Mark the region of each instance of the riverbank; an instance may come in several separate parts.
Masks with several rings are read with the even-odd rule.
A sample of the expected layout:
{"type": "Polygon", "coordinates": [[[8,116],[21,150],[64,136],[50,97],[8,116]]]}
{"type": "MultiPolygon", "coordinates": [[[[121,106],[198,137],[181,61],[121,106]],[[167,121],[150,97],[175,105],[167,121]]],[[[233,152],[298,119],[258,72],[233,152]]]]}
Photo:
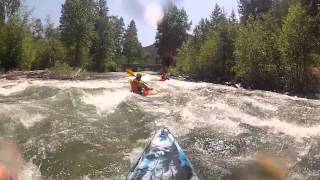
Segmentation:
{"type": "Polygon", "coordinates": [[[315,85],[316,89],[314,92],[306,93],[300,93],[284,91],[282,90],[270,89],[264,88],[266,89],[260,88],[252,88],[251,86],[244,83],[239,80],[234,79],[229,81],[213,81],[197,79],[190,76],[182,75],[177,75],[179,76],[174,75],[173,77],[176,79],[183,81],[196,82],[204,82],[208,83],[217,84],[228,86],[236,88],[241,88],[245,89],[249,91],[260,90],[266,91],[273,92],[290,96],[294,96],[302,98],[313,99],[320,99],[320,75],[318,76],[317,85],[315,85]]]}

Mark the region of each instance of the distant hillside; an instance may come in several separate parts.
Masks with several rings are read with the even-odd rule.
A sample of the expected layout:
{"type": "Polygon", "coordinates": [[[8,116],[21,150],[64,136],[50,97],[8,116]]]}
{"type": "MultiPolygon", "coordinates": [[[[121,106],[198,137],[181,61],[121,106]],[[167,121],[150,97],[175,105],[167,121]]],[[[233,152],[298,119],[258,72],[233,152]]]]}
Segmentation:
{"type": "Polygon", "coordinates": [[[145,53],[147,57],[147,59],[146,63],[149,64],[157,64],[160,62],[157,62],[157,58],[158,54],[157,53],[157,49],[155,45],[156,44],[151,44],[153,45],[147,46],[143,48],[145,53]]]}

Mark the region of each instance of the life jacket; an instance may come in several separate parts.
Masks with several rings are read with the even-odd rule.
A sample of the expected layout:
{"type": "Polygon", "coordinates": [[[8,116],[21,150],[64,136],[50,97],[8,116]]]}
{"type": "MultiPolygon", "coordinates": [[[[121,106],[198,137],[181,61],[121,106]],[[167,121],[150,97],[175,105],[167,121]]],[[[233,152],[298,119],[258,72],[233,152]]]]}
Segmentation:
{"type": "Polygon", "coordinates": [[[139,92],[139,83],[137,81],[133,80],[134,81],[131,81],[130,85],[131,83],[131,91],[134,92],[139,92]]]}

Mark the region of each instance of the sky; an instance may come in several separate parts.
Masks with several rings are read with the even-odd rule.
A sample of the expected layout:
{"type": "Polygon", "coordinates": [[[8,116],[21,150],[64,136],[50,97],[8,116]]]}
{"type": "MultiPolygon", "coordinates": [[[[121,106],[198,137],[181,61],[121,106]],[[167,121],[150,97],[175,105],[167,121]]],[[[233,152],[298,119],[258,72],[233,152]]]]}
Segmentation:
{"type": "MultiPolygon", "coordinates": [[[[109,15],[122,16],[124,19],[127,26],[131,20],[135,20],[138,30],[138,37],[143,46],[147,46],[153,44],[155,40],[156,30],[156,25],[163,15],[162,8],[165,3],[169,0],[108,0],[109,15]]],[[[192,23],[192,28],[197,25],[201,18],[209,17],[209,16],[215,5],[217,3],[222,6],[227,14],[230,14],[233,8],[237,13],[237,0],[171,0],[175,2],[179,7],[183,7],[186,11],[188,15],[189,19],[192,23]]],[[[65,0],[25,0],[27,8],[32,10],[32,15],[36,18],[40,18],[44,20],[49,16],[51,21],[57,26],[59,25],[59,20],[61,13],[61,7],[65,0]]]]}

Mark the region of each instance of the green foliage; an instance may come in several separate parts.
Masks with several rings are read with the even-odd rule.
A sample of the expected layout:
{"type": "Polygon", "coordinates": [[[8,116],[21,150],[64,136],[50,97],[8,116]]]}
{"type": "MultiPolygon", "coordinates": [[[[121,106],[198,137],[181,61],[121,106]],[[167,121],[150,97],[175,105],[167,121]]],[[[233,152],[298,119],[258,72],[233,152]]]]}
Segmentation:
{"type": "Polygon", "coordinates": [[[209,33],[211,30],[211,26],[210,22],[206,19],[201,19],[199,23],[195,28],[193,32],[193,40],[195,44],[196,42],[196,44],[204,42],[207,38],[209,34],[209,33]]]}
{"type": "Polygon", "coordinates": [[[156,37],[156,44],[158,48],[158,53],[163,60],[163,64],[170,65],[173,58],[176,54],[177,53],[177,49],[180,48],[184,41],[186,41],[188,37],[188,33],[187,32],[190,28],[191,25],[188,20],[188,17],[185,10],[183,9],[179,9],[173,4],[169,4],[165,12],[164,16],[162,20],[158,25],[158,31],[156,37]]]}
{"type": "Polygon", "coordinates": [[[52,66],[51,70],[53,77],[58,78],[68,78],[72,77],[74,72],[72,67],[68,64],[64,62],[61,62],[57,61],[53,67],[52,66]]]}
{"type": "Polygon", "coordinates": [[[199,77],[200,79],[204,79],[211,80],[217,77],[222,75],[222,70],[223,70],[222,66],[222,62],[220,54],[221,53],[219,47],[221,43],[221,41],[217,35],[215,34],[217,33],[211,33],[208,38],[202,45],[199,52],[198,56],[196,56],[196,69],[197,73],[196,73],[199,77]]]}
{"type": "Polygon", "coordinates": [[[176,64],[175,71],[177,71],[177,73],[188,74],[195,76],[196,72],[195,65],[196,62],[194,60],[194,51],[191,40],[187,40],[189,41],[184,42],[182,46],[178,51],[178,53],[176,57],[176,64]]]}
{"type": "Polygon", "coordinates": [[[124,36],[123,49],[123,55],[126,57],[127,61],[128,64],[133,63],[140,63],[144,61],[143,52],[142,46],[138,39],[137,30],[136,26],[134,21],[132,20],[129,25],[124,36]]]}
{"type": "Polygon", "coordinates": [[[29,25],[18,17],[14,17],[9,20],[6,25],[0,28],[0,61],[1,65],[0,67],[6,71],[19,68],[20,69],[30,69],[34,60],[35,56],[35,52],[33,48],[32,38],[32,34],[29,30],[29,25]]]}
{"type": "Polygon", "coordinates": [[[95,29],[96,35],[93,41],[93,45],[91,49],[91,52],[93,56],[93,70],[97,71],[98,72],[103,72],[107,69],[105,65],[106,62],[112,60],[114,56],[115,47],[114,34],[112,25],[107,14],[108,10],[107,5],[105,0],[99,0],[98,3],[98,17],[95,24],[95,29]]]}
{"type": "Polygon", "coordinates": [[[68,50],[67,57],[70,65],[77,67],[82,67],[86,65],[90,60],[89,51],[90,46],[91,48],[92,40],[95,34],[94,31],[94,26],[97,14],[96,9],[96,3],[92,0],[66,0],[65,4],[62,7],[62,15],[60,19],[60,23],[61,35],[62,40],[68,50]]]}
{"type": "Polygon", "coordinates": [[[122,18],[108,16],[108,9],[106,0],[66,0],[62,8],[62,14],[60,20],[60,26],[56,29],[49,19],[45,25],[38,19],[30,18],[24,10],[19,11],[20,4],[20,0],[2,0],[0,4],[0,70],[8,71],[13,69],[30,70],[50,68],[55,66],[58,74],[71,69],[66,68],[66,63],[72,67],[91,68],[89,69],[97,72],[110,71],[116,71],[120,65],[129,62],[136,62],[143,63],[146,56],[143,52],[142,47],[137,37],[137,29],[133,21],[129,26],[124,37],[124,22],[122,18]],[[124,39],[126,44],[125,57],[124,54],[124,39]]]}
{"type": "Polygon", "coordinates": [[[249,0],[251,1],[245,0],[239,0],[239,11],[241,15],[241,21],[244,25],[250,17],[254,19],[255,20],[262,15],[269,12],[272,8],[273,2],[273,0],[249,0]]]}
{"type": "Polygon", "coordinates": [[[295,3],[290,0],[283,0],[269,1],[255,0],[251,1],[241,0],[239,9],[242,17],[242,24],[240,25],[235,17],[234,12],[228,20],[220,7],[217,4],[210,17],[210,21],[202,19],[195,29],[192,40],[185,41],[178,52],[176,66],[173,70],[176,75],[183,74],[201,80],[218,81],[233,80],[237,80],[247,87],[262,89],[289,91],[304,93],[312,91],[314,82],[314,78],[312,73],[314,67],[319,67],[320,63],[320,51],[319,10],[314,8],[315,1],[295,0],[303,4],[295,3]],[[291,3],[291,9],[287,10],[291,3]]]}
{"type": "Polygon", "coordinates": [[[221,8],[217,3],[215,6],[215,7],[210,16],[210,24],[213,30],[214,28],[214,30],[218,27],[219,23],[226,20],[226,16],[222,9],[221,8]]]}
{"type": "Polygon", "coordinates": [[[300,4],[296,4],[290,8],[289,13],[284,22],[279,38],[279,47],[282,55],[282,59],[285,61],[286,65],[285,71],[287,80],[286,84],[288,89],[292,89],[299,92],[303,92],[307,90],[311,84],[310,82],[311,68],[316,62],[312,55],[316,50],[317,43],[315,35],[313,33],[313,21],[311,17],[307,15],[306,11],[300,4]]]}
{"type": "Polygon", "coordinates": [[[36,42],[35,43],[36,48],[35,48],[37,51],[37,55],[36,60],[34,64],[34,69],[42,69],[49,68],[55,65],[55,63],[59,61],[63,62],[65,59],[66,51],[65,53],[65,48],[62,43],[59,39],[50,39],[48,40],[44,40],[36,42]]]}
{"type": "Polygon", "coordinates": [[[47,23],[41,33],[41,37],[33,37],[35,38],[34,45],[35,43],[35,48],[34,48],[37,52],[36,58],[35,62],[33,66],[33,69],[42,69],[49,68],[54,66],[56,62],[61,61],[59,62],[64,62],[66,57],[66,50],[63,44],[60,39],[60,35],[58,29],[53,26],[53,25],[48,18],[47,23]]]}
{"type": "Polygon", "coordinates": [[[211,22],[204,19],[200,21],[199,25],[195,27],[193,39],[188,41],[184,43],[182,47],[178,52],[176,59],[176,67],[175,71],[179,72],[183,74],[188,74],[195,78],[204,80],[213,81],[224,81],[232,78],[233,75],[232,68],[234,64],[234,42],[237,36],[237,30],[238,28],[237,21],[233,19],[228,20],[218,5],[217,4],[211,16],[211,22]]]}
{"type": "Polygon", "coordinates": [[[107,63],[106,61],[105,67],[106,65],[106,69],[110,72],[117,72],[118,70],[118,66],[116,62],[112,61],[108,61],[107,63]]]}
{"type": "Polygon", "coordinates": [[[123,51],[123,43],[125,30],[125,26],[124,21],[122,17],[118,18],[119,17],[112,16],[110,18],[112,25],[114,34],[115,48],[116,55],[117,57],[122,55],[123,51]]]}
{"type": "Polygon", "coordinates": [[[246,26],[240,28],[239,38],[237,40],[235,46],[236,46],[235,50],[236,64],[234,68],[237,76],[243,80],[247,86],[254,88],[262,88],[267,87],[267,89],[274,89],[281,85],[279,75],[281,71],[281,65],[279,61],[279,52],[276,46],[277,34],[273,31],[274,27],[270,25],[275,20],[270,16],[265,16],[264,19],[266,20],[248,21],[246,26]]]}
{"type": "Polygon", "coordinates": [[[0,3],[0,26],[4,25],[7,21],[16,15],[16,13],[19,9],[21,5],[21,0],[1,0],[0,3]]]}
{"type": "Polygon", "coordinates": [[[44,32],[44,30],[41,19],[35,19],[32,23],[32,27],[33,35],[34,39],[38,40],[43,38],[44,32]]]}

